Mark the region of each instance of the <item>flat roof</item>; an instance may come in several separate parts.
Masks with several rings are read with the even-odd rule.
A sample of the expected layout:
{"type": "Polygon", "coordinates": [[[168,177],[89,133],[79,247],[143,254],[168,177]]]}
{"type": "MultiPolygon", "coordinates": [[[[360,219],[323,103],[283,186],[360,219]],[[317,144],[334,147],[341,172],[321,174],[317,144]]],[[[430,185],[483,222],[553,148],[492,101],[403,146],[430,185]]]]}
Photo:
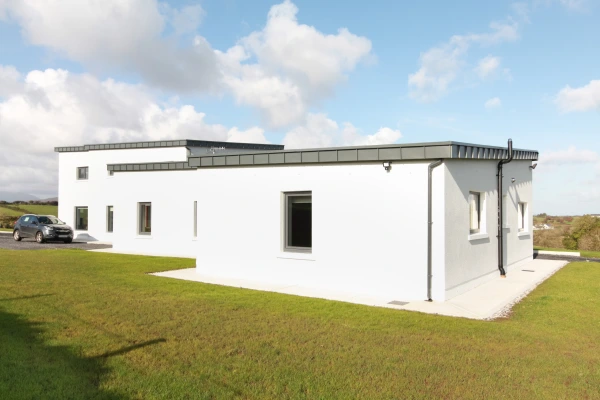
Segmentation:
{"type": "Polygon", "coordinates": [[[105,144],[92,144],[77,146],[55,147],[54,152],[84,152],[96,150],[136,149],[170,147],[205,147],[209,148],[213,147],[217,148],[220,147],[234,149],[257,150],[284,150],[284,145],[248,143],[228,142],[197,140],[182,139],[180,140],[146,141],[140,142],[107,143],[105,144]]]}
{"type": "MultiPolygon", "coordinates": [[[[116,164],[108,164],[107,169],[111,171],[187,170],[200,168],[258,166],[304,164],[321,164],[402,160],[409,161],[444,159],[500,160],[508,157],[508,148],[457,142],[447,141],[445,142],[414,143],[383,145],[318,148],[285,150],[257,151],[249,151],[236,154],[209,154],[205,156],[189,156],[187,161],[146,163],[116,164]]],[[[539,153],[535,150],[513,149],[513,160],[538,160],[539,153]]]]}

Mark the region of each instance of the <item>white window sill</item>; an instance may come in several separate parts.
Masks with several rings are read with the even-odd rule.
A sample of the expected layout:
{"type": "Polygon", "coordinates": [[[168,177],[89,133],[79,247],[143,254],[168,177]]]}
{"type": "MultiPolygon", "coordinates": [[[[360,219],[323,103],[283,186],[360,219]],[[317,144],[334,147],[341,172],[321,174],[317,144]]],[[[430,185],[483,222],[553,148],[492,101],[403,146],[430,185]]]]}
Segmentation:
{"type": "Polygon", "coordinates": [[[470,241],[485,239],[489,238],[489,234],[485,233],[476,233],[472,234],[469,234],[468,239],[470,241]]]}
{"type": "Polygon", "coordinates": [[[510,224],[504,224],[503,227],[503,229],[509,229],[510,231],[510,224]]]}
{"type": "Polygon", "coordinates": [[[152,236],[150,235],[138,235],[134,238],[139,239],[152,239],[152,236]]]}
{"type": "Polygon", "coordinates": [[[312,253],[292,252],[281,252],[277,257],[279,259],[304,260],[305,261],[317,261],[312,253]]]}
{"type": "Polygon", "coordinates": [[[530,236],[530,232],[528,231],[521,231],[519,232],[518,233],[518,237],[526,236],[530,236]]]}

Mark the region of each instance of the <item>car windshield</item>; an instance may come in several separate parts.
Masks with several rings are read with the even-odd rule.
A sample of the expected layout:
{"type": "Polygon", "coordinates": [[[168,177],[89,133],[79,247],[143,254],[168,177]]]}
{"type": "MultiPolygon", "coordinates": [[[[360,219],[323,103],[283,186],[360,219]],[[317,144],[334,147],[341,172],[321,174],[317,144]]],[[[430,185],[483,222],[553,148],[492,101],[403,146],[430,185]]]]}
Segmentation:
{"type": "Polygon", "coordinates": [[[59,225],[66,224],[55,216],[39,216],[38,219],[39,223],[42,224],[61,224],[59,225]]]}

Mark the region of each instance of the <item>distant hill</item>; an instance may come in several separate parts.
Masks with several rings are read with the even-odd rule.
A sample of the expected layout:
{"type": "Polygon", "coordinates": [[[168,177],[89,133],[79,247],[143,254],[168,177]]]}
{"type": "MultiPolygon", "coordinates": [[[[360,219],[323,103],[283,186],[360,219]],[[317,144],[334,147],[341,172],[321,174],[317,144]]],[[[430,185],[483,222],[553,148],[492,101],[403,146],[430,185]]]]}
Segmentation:
{"type": "Polygon", "coordinates": [[[58,201],[58,197],[50,197],[52,198],[47,198],[36,200],[34,200],[38,203],[47,202],[55,201],[58,201]]]}
{"type": "Polygon", "coordinates": [[[33,195],[25,193],[20,192],[16,192],[0,191],[0,200],[5,200],[3,201],[11,202],[20,200],[25,201],[35,200],[39,200],[39,198],[33,195]]]}

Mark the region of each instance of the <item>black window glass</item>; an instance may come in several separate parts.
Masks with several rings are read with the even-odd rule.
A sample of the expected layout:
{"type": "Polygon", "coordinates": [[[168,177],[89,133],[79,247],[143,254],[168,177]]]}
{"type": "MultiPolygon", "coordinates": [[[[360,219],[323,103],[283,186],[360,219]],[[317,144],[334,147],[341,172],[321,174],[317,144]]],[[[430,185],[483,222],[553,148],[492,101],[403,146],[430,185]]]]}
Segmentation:
{"type": "Polygon", "coordinates": [[[288,226],[287,230],[288,236],[287,246],[290,247],[306,248],[308,249],[312,247],[312,197],[309,195],[288,195],[287,214],[288,218],[287,222],[288,226]]]}

